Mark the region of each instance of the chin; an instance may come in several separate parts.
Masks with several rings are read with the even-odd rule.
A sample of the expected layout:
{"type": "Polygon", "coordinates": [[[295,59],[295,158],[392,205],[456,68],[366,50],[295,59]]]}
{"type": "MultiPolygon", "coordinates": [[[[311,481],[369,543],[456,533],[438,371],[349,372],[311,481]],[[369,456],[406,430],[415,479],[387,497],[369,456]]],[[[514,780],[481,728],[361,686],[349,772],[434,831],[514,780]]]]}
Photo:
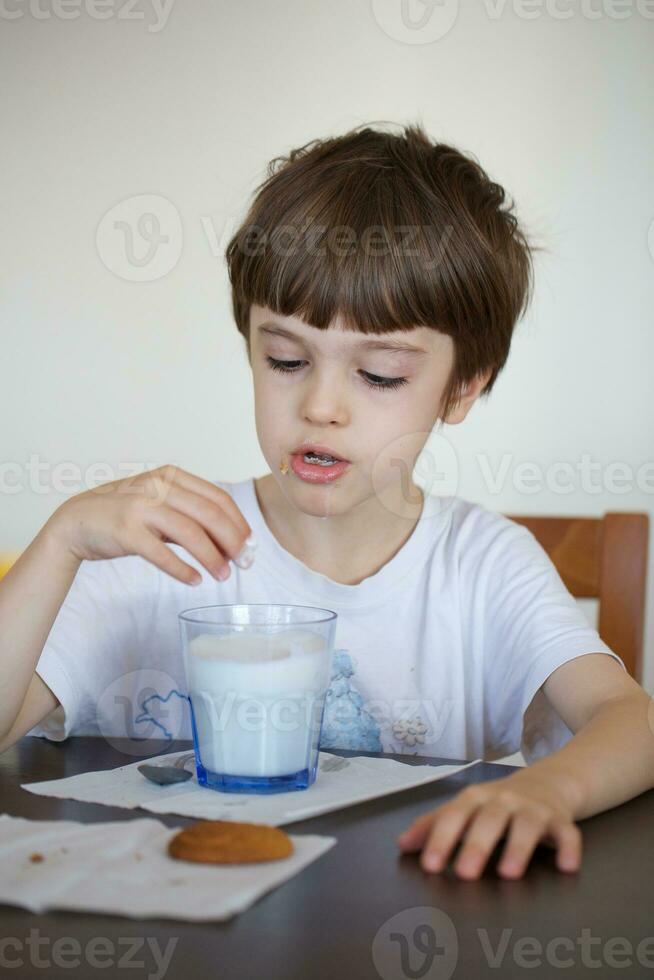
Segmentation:
{"type": "Polygon", "coordinates": [[[341,515],[349,511],[352,506],[351,501],[345,500],[336,484],[311,485],[303,483],[299,486],[294,486],[290,492],[287,486],[286,491],[287,499],[300,511],[309,516],[321,517],[341,515]]]}

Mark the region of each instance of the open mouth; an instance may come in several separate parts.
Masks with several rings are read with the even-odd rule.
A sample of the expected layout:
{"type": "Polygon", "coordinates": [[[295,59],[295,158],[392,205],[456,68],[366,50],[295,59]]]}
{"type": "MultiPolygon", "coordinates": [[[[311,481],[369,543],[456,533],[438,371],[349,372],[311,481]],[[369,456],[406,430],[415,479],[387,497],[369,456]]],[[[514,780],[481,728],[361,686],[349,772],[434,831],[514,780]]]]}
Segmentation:
{"type": "Polygon", "coordinates": [[[289,467],[297,477],[307,482],[316,484],[331,482],[341,477],[350,467],[350,462],[327,454],[311,450],[304,453],[298,452],[290,454],[289,467]]]}
{"type": "Polygon", "coordinates": [[[332,465],[337,462],[341,462],[343,461],[335,457],[324,454],[321,454],[313,452],[307,452],[302,455],[303,460],[307,463],[323,466],[327,466],[332,465]]]}

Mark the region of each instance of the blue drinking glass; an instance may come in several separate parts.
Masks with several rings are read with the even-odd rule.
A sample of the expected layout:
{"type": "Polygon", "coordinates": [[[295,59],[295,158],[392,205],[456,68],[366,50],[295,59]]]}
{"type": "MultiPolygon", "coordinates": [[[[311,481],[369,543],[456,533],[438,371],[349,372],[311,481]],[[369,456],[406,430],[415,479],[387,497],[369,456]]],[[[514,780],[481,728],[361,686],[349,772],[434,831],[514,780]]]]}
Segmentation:
{"type": "Polygon", "coordinates": [[[178,615],[187,682],[198,783],[215,790],[246,793],[274,793],[308,788],[316,779],[320,740],[326,694],[329,687],[337,614],[330,610],[308,606],[262,603],[244,603],[206,606],[185,610],[178,615]]]}

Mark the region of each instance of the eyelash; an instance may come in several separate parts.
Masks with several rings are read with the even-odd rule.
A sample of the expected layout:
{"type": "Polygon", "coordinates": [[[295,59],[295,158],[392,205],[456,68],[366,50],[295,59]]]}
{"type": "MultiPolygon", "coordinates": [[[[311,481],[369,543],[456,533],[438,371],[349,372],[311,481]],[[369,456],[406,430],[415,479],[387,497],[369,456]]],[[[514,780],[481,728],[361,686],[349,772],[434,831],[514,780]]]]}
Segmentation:
{"type": "MultiPolygon", "coordinates": [[[[385,378],[362,371],[363,381],[371,388],[376,389],[389,390],[396,389],[408,383],[408,378],[385,378]],[[377,381],[371,381],[370,378],[377,378],[377,381]]],[[[292,374],[297,370],[297,366],[303,363],[301,360],[295,361],[283,361],[267,356],[266,359],[271,369],[287,374],[292,374]]]]}

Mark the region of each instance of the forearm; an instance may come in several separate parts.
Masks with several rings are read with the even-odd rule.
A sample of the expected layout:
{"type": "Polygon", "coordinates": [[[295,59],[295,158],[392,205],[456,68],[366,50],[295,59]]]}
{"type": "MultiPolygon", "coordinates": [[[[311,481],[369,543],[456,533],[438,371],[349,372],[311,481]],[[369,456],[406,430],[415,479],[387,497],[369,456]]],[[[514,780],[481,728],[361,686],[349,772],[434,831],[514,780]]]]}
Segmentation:
{"type": "Polygon", "coordinates": [[[536,762],[515,774],[519,781],[542,780],[560,789],[562,796],[571,808],[576,821],[616,806],[654,787],[654,702],[644,690],[631,695],[605,702],[598,707],[589,720],[562,749],[536,762]]]}
{"type": "Polygon", "coordinates": [[[54,531],[52,521],[48,521],[0,582],[0,675],[2,679],[0,702],[0,736],[8,732],[19,712],[37,663],[55,619],[75,577],[81,561],[60,546],[54,531]]]}

